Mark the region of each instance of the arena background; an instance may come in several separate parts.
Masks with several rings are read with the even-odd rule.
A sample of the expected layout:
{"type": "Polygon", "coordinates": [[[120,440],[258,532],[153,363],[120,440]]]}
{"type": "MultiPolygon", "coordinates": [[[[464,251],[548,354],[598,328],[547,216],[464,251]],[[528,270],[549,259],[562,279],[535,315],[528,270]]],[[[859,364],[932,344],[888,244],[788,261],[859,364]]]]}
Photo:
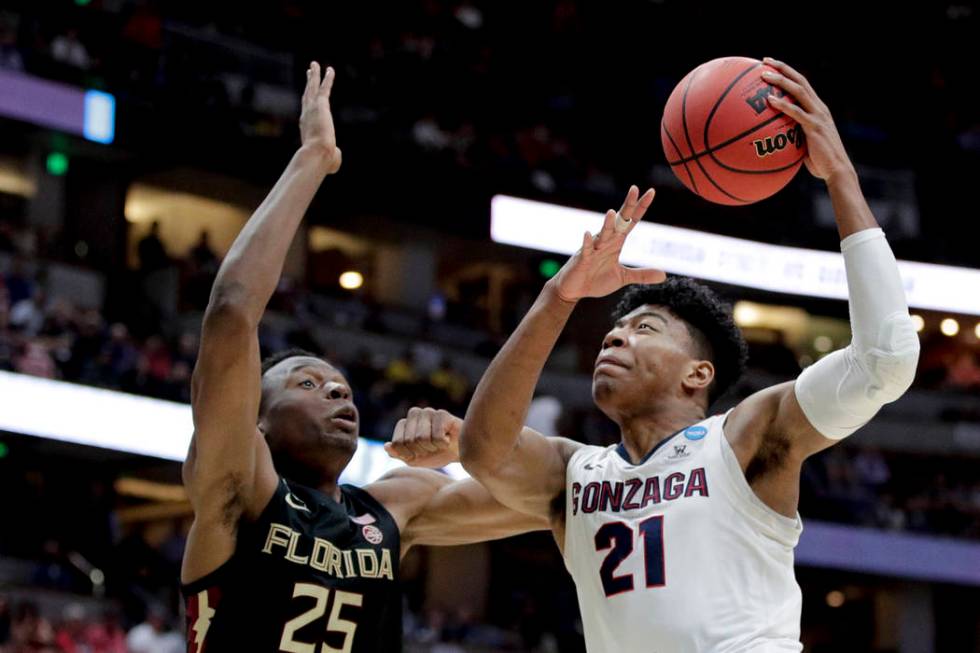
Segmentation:
{"type": "MultiPolygon", "coordinates": [[[[218,261],[298,145],[298,101],[306,66],[313,58],[338,69],[333,105],[345,166],[326,182],[309,212],[261,331],[264,351],[304,345],[342,364],[355,389],[365,439],[348,478],[368,482],[389,464],[379,446],[411,405],[434,405],[461,414],[479,374],[565,255],[561,232],[535,230],[536,214],[585,219],[617,204],[630,183],[659,188],[649,221],[694,231],[673,233],[679,249],[708,247],[705,233],[833,253],[838,243],[826,192],[804,172],[776,197],[744,209],[709,205],[680,186],[664,162],[658,124],[667,95],[689,69],[718,55],[775,56],[801,69],[831,108],[876,214],[900,260],[947,265],[903,268],[922,279],[911,307],[921,319],[922,358],[914,388],[857,435],[806,462],[800,507],[805,526],[796,569],[804,594],[803,639],[807,651],[980,652],[980,261],[975,233],[980,124],[976,88],[978,9],[973,2],[923,2],[881,10],[878,3],[709,4],[668,0],[565,1],[279,2],[234,3],[136,0],[4,1],[0,14],[0,651],[126,651],[125,632],[149,622],[159,651],[180,650],[177,572],[190,515],[179,481],[179,463],[189,438],[188,389],[201,317],[218,261]],[[571,213],[507,199],[520,198],[589,212],[571,213]]],[[[582,651],[583,646],[574,589],[549,535],[542,533],[484,545],[413,551],[403,564],[408,651],[582,651]]],[[[696,263],[684,272],[709,279],[731,302],[751,344],[750,373],[718,410],[848,343],[847,305],[837,289],[782,286],[756,257],[783,257],[787,250],[765,249],[745,258],[743,240],[724,240],[713,251],[734,269],[696,263]]],[[[613,300],[581,306],[550,362],[529,418],[536,428],[593,443],[610,443],[616,434],[589,402],[589,371],[613,300]]]]}

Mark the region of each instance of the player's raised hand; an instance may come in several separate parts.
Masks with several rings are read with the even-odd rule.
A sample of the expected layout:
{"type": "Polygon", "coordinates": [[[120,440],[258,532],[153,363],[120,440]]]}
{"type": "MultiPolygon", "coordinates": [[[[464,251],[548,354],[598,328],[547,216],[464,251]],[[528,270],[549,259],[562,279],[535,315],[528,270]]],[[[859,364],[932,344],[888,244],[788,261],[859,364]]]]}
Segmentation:
{"type": "Polygon", "coordinates": [[[612,293],[629,284],[638,283],[646,284],[662,282],[666,276],[662,270],[628,268],[620,264],[619,259],[626,238],[646,212],[653,200],[655,192],[651,187],[640,197],[638,186],[630,188],[620,211],[608,210],[599,234],[593,235],[587,232],[584,236],[582,248],[565,264],[553,280],[559,296],[566,301],[576,301],[585,297],[601,297],[612,293]]]}
{"type": "Polygon", "coordinates": [[[800,73],[785,63],[766,57],[763,62],[779,72],[774,73],[770,71],[763,72],[762,76],[765,81],[778,87],[796,99],[798,105],[773,94],[768,95],[768,101],[773,108],[795,119],[802,127],[806,136],[808,152],[804,162],[811,174],[826,181],[836,173],[853,171],[853,166],[850,161],[828,107],[819,98],[806,78],[800,73]]]}
{"type": "Polygon", "coordinates": [[[318,148],[323,155],[327,164],[327,174],[335,173],[341,167],[342,155],[341,150],[337,146],[335,130],[330,107],[330,94],[336,74],[335,70],[328,66],[321,80],[321,70],[318,62],[311,62],[307,72],[307,83],[303,94],[300,121],[301,138],[303,146],[318,148]]]}
{"type": "Polygon", "coordinates": [[[390,456],[403,461],[412,466],[435,468],[442,467],[459,459],[458,441],[463,421],[444,410],[414,407],[409,410],[408,415],[396,424],[392,440],[384,445],[385,449],[390,456]]]}

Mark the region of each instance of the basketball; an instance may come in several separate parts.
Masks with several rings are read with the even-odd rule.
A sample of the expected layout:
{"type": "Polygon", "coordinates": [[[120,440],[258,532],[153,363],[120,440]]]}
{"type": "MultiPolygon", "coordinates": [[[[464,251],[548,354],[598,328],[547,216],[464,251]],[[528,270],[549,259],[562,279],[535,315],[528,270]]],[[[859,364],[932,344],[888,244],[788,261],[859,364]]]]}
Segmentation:
{"type": "Polygon", "coordinates": [[[770,93],[784,94],[782,90],[764,81],[760,75],[767,70],[775,71],[758,60],[742,57],[724,57],[702,64],[685,76],[672,92],[665,107],[661,128],[662,144],[666,158],[674,173],[690,190],[709,201],[727,205],[746,205],[770,197],[784,187],[798,171],[806,154],[805,134],[796,121],[771,107],[766,98],[770,93]]]}

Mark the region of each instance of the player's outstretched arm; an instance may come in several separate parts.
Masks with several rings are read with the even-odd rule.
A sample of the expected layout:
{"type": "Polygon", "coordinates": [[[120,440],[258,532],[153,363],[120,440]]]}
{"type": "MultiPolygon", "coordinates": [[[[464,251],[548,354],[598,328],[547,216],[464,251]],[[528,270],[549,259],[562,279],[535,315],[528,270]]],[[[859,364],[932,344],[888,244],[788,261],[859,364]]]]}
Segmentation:
{"type": "Polygon", "coordinates": [[[763,73],[764,78],[796,98],[798,105],[770,94],[769,100],[773,107],[796,119],[804,129],[808,146],[806,165],[812,174],[826,182],[836,215],[848,285],[852,344],[807,368],[796,381],[772,387],[745,400],[730,417],[731,431],[744,433],[756,444],[768,435],[786,439],[797,462],[845,437],[867,423],[884,404],[898,399],[910,386],[915,374],[919,350],[918,336],[912,323],[896,260],[861,191],[857,175],[847,155],[831,115],[804,76],[783,62],[765,59],[778,73],[763,73]]]}
{"type": "Polygon", "coordinates": [[[413,545],[456,545],[496,539],[549,527],[548,519],[519,512],[505,506],[493,498],[485,487],[473,479],[454,480],[448,476],[424,467],[442,467],[458,460],[458,442],[463,420],[445,411],[428,408],[412,408],[406,417],[397,423],[392,441],[384,446],[391,456],[405,462],[411,467],[396,469],[366,489],[383,503],[399,524],[403,553],[413,545]]]}
{"type": "Polygon", "coordinates": [[[603,227],[597,235],[585,234],[582,247],[546,285],[528,313],[489,366],[477,388],[466,415],[460,439],[461,461],[468,472],[485,485],[499,501],[522,512],[542,516],[551,515],[553,500],[563,489],[567,462],[576,445],[568,440],[544,437],[522,426],[542,369],[573,309],[580,298],[605,296],[631,283],[650,283],[663,281],[663,271],[630,269],[619,264],[620,252],[628,234],[650,205],[654,194],[652,188],[641,197],[636,186],[630,189],[621,211],[607,211],[603,227]]]}
{"type": "MultiPolygon", "coordinates": [[[[286,254],[302,218],[324,177],[338,170],[341,160],[330,112],[329,97],[335,74],[329,67],[321,82],[319,65],[313,63],[307,73],[300,123],[302,143],[273,189],[245,225],[218,271],[204,319],[199,356],[192,380],[192,400],[195,431],[182,476],[195,512],[195,529],[208,528],[233,534],[241,514],[257,513],[274,492],[276,480],[269,452],[257,425],[260,396],[260,360],[257,326],[279,279],[286,254]]],[[[185,560],[185,578],[226,559],[234,545],[234,540],[209,532],[207,550],[199,546],[193,532],[185,560]]]]}

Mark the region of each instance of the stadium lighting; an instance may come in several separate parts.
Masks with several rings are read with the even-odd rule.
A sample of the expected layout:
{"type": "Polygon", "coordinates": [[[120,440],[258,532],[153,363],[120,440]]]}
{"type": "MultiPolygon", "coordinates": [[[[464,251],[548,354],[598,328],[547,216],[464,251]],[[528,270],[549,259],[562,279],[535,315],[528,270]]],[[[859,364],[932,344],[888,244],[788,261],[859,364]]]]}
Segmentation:
{"type": "Polygon", "coordinates": [[[561,267],[560,263],[553,259],[544,259],[539,266],[539,272],[542,277],[549,279],[553,277],[557,274],[561,267]]]}
{"type": "Polygon", "coordinates": [[[959,323],[954,318],[946,318],[942,320],[940,327],[942,333],[948,337],[952,337],[958,334],[960,329],[959,323]]]}
{"type": "MultiPolygon", "coordinates": [[[[634,229],[622,252],[622,261],[629,266],[656,267],[674,274],[785,294],[846,300],[848,295],[843,259],[839,252],[781,246],[641,221],[634,229]]],[[[601,213],[500,195],[491,201],[491,237],[495,242],[564,255],[574,254],[581,246],[583,234],[587,229],[595,234],[602,225],[601,213]]],[[[980,316],[980,293],[963,292],[964,288],[980,288],[980,269],[904,261],[898,262],[909,305],[917,308],[980,316]]]]}
{"type": "Polygon", "coordinates": [[[67,172],[69,165],[68,157],[64,153],[58,152],[51,152],[46,159],[46,168],[49,174],[53,176],[64,176],[67,172]]]}
{"type": "Polygon", "coordinates": [[[814,347],[818,352],[825,353],[829,352],[833,346],[833,342],[831,338],[824,335],[819,335],[814,340],[814,347]]]}
{"type": "Polygon", "coordinates": [[[733,316],[737,325],[741,327],[749,327],[758,325],[762,318],[762,313],[756,305],[750,302],[740,301],[734,306],[733,316]]]}
{"type": "Polygon", "coordinates": [[[845,603],[845,597],[844,593],[838,590],[830,591],[826,596],[826,601],[827,605],[833,608],[839,608],[845,603]]]}
{"type": "Polygon", "coordinates": [[[362,287],[364,280],[363,275],[356,271],[346,271],[339,276],[339,283],[342,288],[349,290],[354,290],[362,287]]]}
{"type": "Polygon", "coordinates": [[[913,314],[910,316],[917,332],[922,332],[924,328],[925,324],[924,318],[920,315],[916,314],[913,314]]]}
{"type": "MultiPolygon", "coordinates": [[[[0,397],[4,398],[0,414],[0,431],[44,438],[154,457],[174,461],[184,461],[193,428],[190,405],[3,371],[0,371],[0,397]]],[[[389,471],[405,464],[388,456],[381,442],[359,438],[354,457],[341,476],[341,481],[362,485],[376,480],[389,471]]],[[[445,467],[444,471],[453,478],[466,478],[467,474],[458,462],[445,467]]]]}

